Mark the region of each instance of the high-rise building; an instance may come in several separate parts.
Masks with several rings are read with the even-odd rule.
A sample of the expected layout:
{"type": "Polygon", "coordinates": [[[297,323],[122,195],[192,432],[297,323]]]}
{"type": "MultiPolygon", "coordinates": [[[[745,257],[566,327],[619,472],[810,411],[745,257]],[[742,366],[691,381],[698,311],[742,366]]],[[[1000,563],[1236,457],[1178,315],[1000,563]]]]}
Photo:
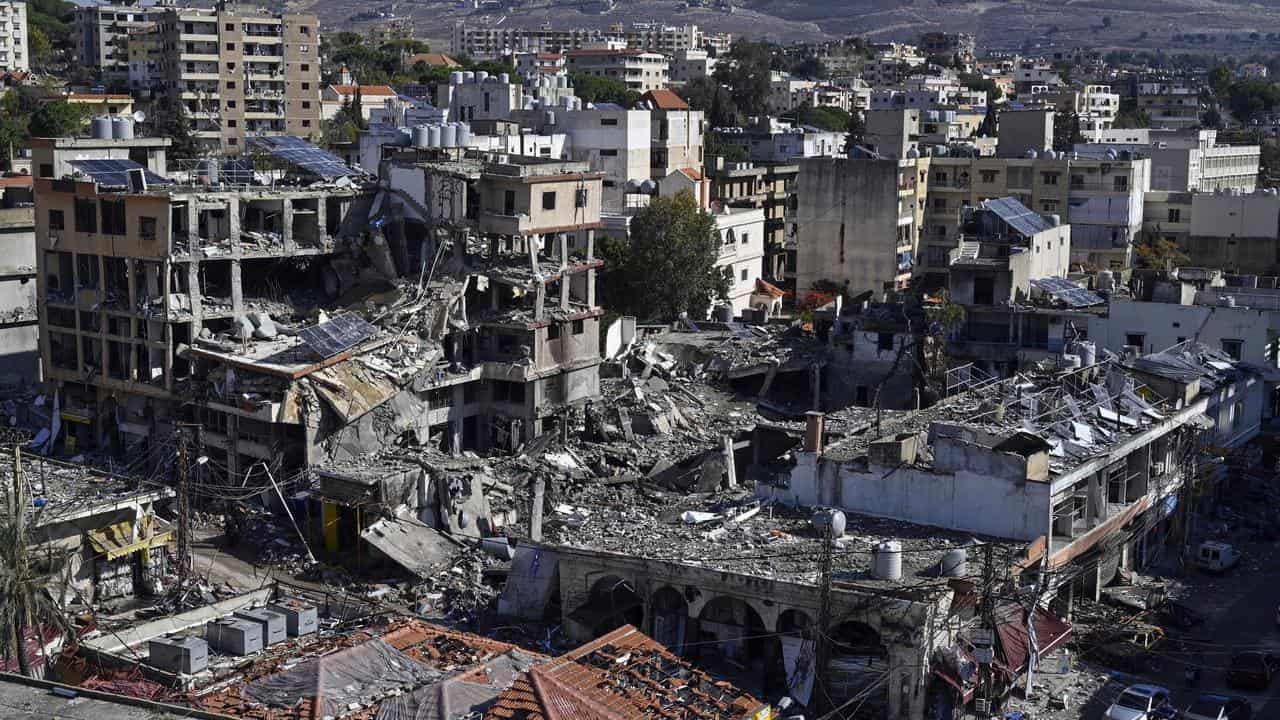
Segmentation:
{"type": "Polygon", "coordinates": [[[27,4],[20,0],[1,0],[0,5],[0,71],[15,71],[28,70],[30,66],[27,35],[27,4]]]}
{"type": "Polygon", "coordinates": [[[76,47],[76,60],[81,67],[99,71],[104,82],[109,84],[126,82],[129,78],[129,64],[128,41],[131,35],[150,26],[165,10],[164,6],[140,6],[136,0],[122,0],[112,4],[80,6],[76,9],[73,22],[73,34],[76,47]]]}
{"type": "Polygon", "coordinates": [[[321,133],[319,23],[315,15],[273,14],[246,10],[222,11],[169,9],[156,21],[162,49],[159,73],[166,94],[184,107],[191,118],[195,134],[205,144],[228,154],[242,151],[246,137],[285,134],[314,139],[321,133]]]}

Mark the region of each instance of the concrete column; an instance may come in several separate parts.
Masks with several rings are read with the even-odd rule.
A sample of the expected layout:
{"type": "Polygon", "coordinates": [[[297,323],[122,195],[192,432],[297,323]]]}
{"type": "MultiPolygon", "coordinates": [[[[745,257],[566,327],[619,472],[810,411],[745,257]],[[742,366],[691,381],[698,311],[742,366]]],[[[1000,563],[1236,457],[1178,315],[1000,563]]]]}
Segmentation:
{"type": "Polygon", "coordinates": [[[560,269],[563,270],[568,264],[568,256],[567,235],[563,232],[557,234],[558,254],[558,260],[560,269]]]}
{"type": "Polygon", "coordinates": [[[738,483],[736,475],[736,465],[734,451],[734,441],[733,437],[729,435],[725,435],[722,439],[723,448],[722,449],[726,472],[726,481],[727,487],[731,489],[737,487],[738,483]]]}
{"type": "Polygon", "coordinates": [[[595,259],[594,252],[594,229],[588,229],[586,232],[586,239],[587,245],[586,258],[589,262],[595,259]]]}
{"type": "Polygon", "coordinates": [[[233,308],[233,314],[238,316],[244,313],[244,307],[242,283],[242,275],[241,264],[239,260],[232,260],[230,269],[231,291],[231,296],[233,308]]]}
{"type": "Polygon", "coordinates": [[[530,524],[530,537],[534,541],[539,543],[542,539],[543,505],[544,501],[545,485],[545,480],[542,474],[538,474],[534,479],[533,494],[530,524]]]}
{"type": "Polygon", "coordinates": [[[822,410],[821,397],[821,379],[820,375],[821,367],[820,365],[815,364],[810,367],[811,379],[811,390],[812,396],[811,403],[811,407],[816,410],[822,410]]]}
{"type": "Polygon", "coordinates": [[[561,274],[559,298],[559,306],[563,309],[567,310],[570,305],[570,286],[572,278],[567,274],[561,274]]]}
{"type": "Polygon", "coordinates": [[[192,328],[192,339],[199,335],[202,326],[202,290],[199,283],[199,261],[187,262],[187,280],[189,300],[193,319],[192,328]]]}
{"type": "Polygon", "coordinates": [[[281,232],[286,253],[291,253],[296,250],[297,244],[293,236],[293,220],[294,210],[291,199],[285,198],[282,203],[281,232]]]}
{"type": "Polygon", "coordinates": [[[322,197],[317,200],[317,215],[318,237],[322,245],[326,245],[327,241],[331,239],[328,233],[327,226],[327,199],[322,197]]]}
{"type": "Polygon", "coordinates": [[[539,264],[537,243],[533,236],[521,236],[521,238],[524,244],[526,253],[529,261],[531,270],[536,274],[538,272],[539,264]]]}
{"type": "Polygon", "coordinates": [[[240,198],[236,196],[231,196],[227,201],[224,212],[227,214],[229,238],[232,246],[234,255],[238,257],[240,253],[241,215],[241,205],[240,198]]]}
{"type": "Polygon", "coordinates": [[[586,271],[587,305],[594,308],[596,305],[596,284],[597,270],[593,268],[586,271]]]}
{"type": "Polygon", "coordinates": [[[193,196],[188,201],[186,208],[187,222],[187,229],[186,240],[192,254],[194,255],[198,253],[201,247],[199,232],[199,217],[196,200],[193,196]]]}
{"type": "Polygon", "coordinates": [[[536,284],[535,293],[535,309],[534,320],[539,321],[543,320],[545,315],[546,287],[544,283],[540,282],[536,284]]]}

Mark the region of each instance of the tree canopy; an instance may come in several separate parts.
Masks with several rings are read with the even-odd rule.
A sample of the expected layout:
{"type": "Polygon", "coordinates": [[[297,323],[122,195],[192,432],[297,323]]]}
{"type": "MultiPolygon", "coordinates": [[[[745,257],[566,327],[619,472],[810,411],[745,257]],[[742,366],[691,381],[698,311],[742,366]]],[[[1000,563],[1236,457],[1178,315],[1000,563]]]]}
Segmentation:
{"type": "Polygon", "coordinates": [[[732,46],[726,58],[720,60],[717,64],[714,78],[728,87],[735,103],[740,110],[748,114],[759,114],[764,112],[765,104],[770,90],[772,63],[772,48],[768,44],[739,39],[732,46]]]}
{"type": "Polygon", "coordinates": [[[827,106],[813,106],[805,105],[796,109],[794,115],[798,124],[812,126],[824,130],[836,132],[848,132],[850,128],[851,118],[849,113],[837,107],[827,106]]]}
{"type": "Polygon", "coordinates": [[[92,113],[88,107],[69,103],[63,100],[57,100],[42,103],[31,116],[29,130],[31,137],[66,137],[78,134],[92,113]]]}
{"type": "Polygon", "coordinates": [[[624,82],[616,78],[589,75],[582,73],[572,73],[570,77],[573,85],[575,94],[585,102],[596,103],[615,103],[624,107],[630,107],[640,98],[639,93],[629,89],[624,82]]]}
{"type": "Polygon", "coordinates": [[[712,78],[697,78],[686,83],[678,93],[692,109],[702,111],[712,127],[729,127],[739,124],[740,119],[737,105],[728,89],[712,78]]]}
{"type": "Polygon", "coordinates": [[[607,237],[602,239],[600,253],[605,262],[602,280],[598,285],[603,306],[612,312],[634,315],[644,321],[664,321],[676,318],[684,311],[694,318],[705,317],[713,302],[727,297],[730,281],[716,264],[721,248],[713,217],[701,211],[692,193],[682,191],[671,197],[657,197],[630,220],[630,241],[607,237]]]}
{"type": "Polygon", "coordinates": [[[1227,102],[1233,116],[1242,123],[1248,124],[1264,118],[1266,114],[1270,113],[1280,101],[1280,89],[1266,80],[1250,79],[1233,83],[1227,91],[1227,102]]]}

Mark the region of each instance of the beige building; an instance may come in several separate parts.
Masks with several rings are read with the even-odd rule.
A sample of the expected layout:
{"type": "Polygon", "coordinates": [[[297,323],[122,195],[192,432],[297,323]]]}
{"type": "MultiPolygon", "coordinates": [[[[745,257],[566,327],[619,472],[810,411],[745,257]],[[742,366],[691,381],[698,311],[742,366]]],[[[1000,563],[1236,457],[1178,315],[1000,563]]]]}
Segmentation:
{"type": "Polygon", "coordinates": [[[321,135],[321,98],[319,48],[319,24],[315,16],[258,12],[182,10],[170,8],[156,21],[164,49],[159,72],[168,95],[185,107],[192,120],[196,136],[210,148],[229,153],[242,152],[247,136],[286,135],[315,139],[321,135]]]}
{"type": "Polygon", "coordinates": [[[641,93],[666,88],[669,81],[669,62],[666,56],[653,52],[636,49],[586,48],[567,51],[565,68],[568,72],[603,77],[611,77],[622,81],[630,90],[641,93]]]}
{"type": "Polygon", "coordinates": [[[72,28],[76,50],[76,60],[81,67],[101,72],[102,80],[110,85],[122,83],[129,78],[128,42],[131,35],[137,31],[149,28],[165,10],[159,6],[143,6],[136,2],[117,2],[119,3],[85,5],[76,8],[72,28]]]}

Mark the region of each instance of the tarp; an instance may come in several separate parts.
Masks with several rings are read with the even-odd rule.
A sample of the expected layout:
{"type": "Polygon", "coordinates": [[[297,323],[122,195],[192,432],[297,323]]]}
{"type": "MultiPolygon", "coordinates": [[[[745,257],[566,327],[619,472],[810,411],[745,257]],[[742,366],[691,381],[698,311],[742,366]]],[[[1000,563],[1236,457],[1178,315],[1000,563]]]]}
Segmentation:
{"type": "Polygon", "coordinates": [[[376,720],[453,720],[461,717],[480,716],[495,702],[500,694],[512,685],[519,673],[529,670],[544,659],[519,650],[514,650],[486,661],[479,672],[470,672],[433,683],[385,701],[380,705],[376,720]],[[488,682],[480,682],[481,677],[487,678],[488,682]]]}
{"type": "Polygon", "coordinates": [[[137,540],[133,540],[133,521],[126,520],[97,530],[91,530],[87,532],[88,541],[95,551],[106,556],[106,560],[115,560],[133,553],[166,544],[172,539],[173,532],[164,532],[137,540]]]}
{"type": "Polygon", "coordinates": [[[458,547],[438,531],[413,518],[402,515],[395,517],[382,519],[369,526],[361,534],[361,538],[405,569],[422,577],[429,577],[451,564],[458,551],[458,547]]]}
{"type": "Polygon", "coordinates": [[[378,637],[361,644],[298,665],[288,670],[256,680],[248,684],[245,691],[247,696],[270,707],[288,708],[305,699],[315,699],[320,709],[315,715],[338,717],[347,713],[349,704],[356,703],[366,706],[392,692],[437,681],[442,674],[394,648],[378,637]]]}

